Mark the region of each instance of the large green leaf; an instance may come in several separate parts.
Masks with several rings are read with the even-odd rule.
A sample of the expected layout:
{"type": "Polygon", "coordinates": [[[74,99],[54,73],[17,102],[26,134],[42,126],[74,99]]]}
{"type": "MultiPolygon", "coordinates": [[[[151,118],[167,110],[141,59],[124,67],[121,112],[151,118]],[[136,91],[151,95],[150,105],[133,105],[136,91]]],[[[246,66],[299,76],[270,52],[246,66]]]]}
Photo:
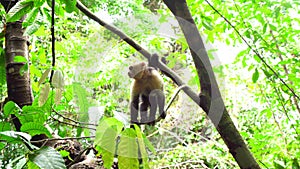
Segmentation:
{"type": "Polygon", "coordinates": [[[22,115],[20,118],[21,121],[24,121],[24,123],[30,122],[34,122],[40,124],[44,124],[44,123],[47,119],[49,115],[49,113],[47,113],[49,109],[48,110],[43,107],[31,106],[23,106],[22,109],[23,114],[22,115]]]}
{"type": "Polygon", "coordinates": [[[104,133],[105,137],[102,137],[100,144],[98,144],[102,149],[102,153],[101,153],[105,168],[111,168],[111,167],[113,163],[116,147],[116,140],[118,135],[117,130],[115,125],[108,128],[107,129],[104,133]]]}
{"type": "Polygon", "coordinates": [[[29,154],[28,157],[30,161],[34,163],[42,169],[66,169],[63,158],[62,157],[58,151],[51,147],[44,147],[40,149],[35,151],[34,152],[33,154],[29,154]]]}
{"type": "Polygon", "coordinates": [[[26,14],[30,12],[34,7],[34,2],[32,1],[20,1],[16,3],[17,4],[13,6],[10,10],[7,15],[7,22],[13,22],[17,21],[26,14]]]}
{"type": "Polygon", "coordinates": [[[107,130],[113,126],[116,126],[116,131],[114,131],[118,134],[120,133],[123,127],[123,123],[122,123],[115,118],[103,118],[99,123],[99,124],[96,129],[96,135],[94,143],[94,145],[101,145],[102,140],[105,136],[106,138],[105,131],[107,130]]]}
{"type": "Polygon", "coordinates": [[[136,141],[136,133],[134,129],[131,128],[127,128],[123,131],[122,132],[120,138],[120,142],[118,145],[118,167],[121,169],[139,169],[138,152],[138,145],[136,141]]]}
{"type": "Polygon", "coordinates": [[[39,8],[34,8],[27,16],[25,20],[24,20],[22,24],[25,28],[26,27],[33,24],[36,19],[37,16],[39,12],[39,8]]]}
{"type": "Polygon", "coordinates": [[[10,101],[6,103],[4,107],[4,113],[5,117],[7,117],[11,114],[16,114],[20,111],[21,111],[20,107],[15,103],[11,101],[10,101]]]}
{"type": "Polygon", "coordinates": [[[89,106],[90,105],[87,99],[87,91],[78,83],[74,83],[73,85],[73,89],[75,96],[77,96],[78,99],[77,103],[80,109],[79,110],[80,116],[80,120],[83,121],[87,121],[88,119],[88,112],[87,114],[89,106]]]}
{"type": "Polygon", "coordinates": [[[101,153],[104,163],[104,165],[106,168],[110,168],[112,166],[116,148],[116,141],[117,137],[121,131],[123,127],[123,124],[119,121],[114,118],[106,118],[102,119],[97,127],[96,133],[96,137],[94,143],[95,146],[99,146],[100,147],[102,151],[101,153]]]}
{"type": "Polygon", "coordinates": [[[23,132],[29,133],[32,136],[40,134],[44,134],[48,136],[48,137],[52,137],[50,133],[47,129],[47,128],[42,125],[42,124],[31,122],[27,123],[26,123],[22,125],[21,130],[23,132]]]}

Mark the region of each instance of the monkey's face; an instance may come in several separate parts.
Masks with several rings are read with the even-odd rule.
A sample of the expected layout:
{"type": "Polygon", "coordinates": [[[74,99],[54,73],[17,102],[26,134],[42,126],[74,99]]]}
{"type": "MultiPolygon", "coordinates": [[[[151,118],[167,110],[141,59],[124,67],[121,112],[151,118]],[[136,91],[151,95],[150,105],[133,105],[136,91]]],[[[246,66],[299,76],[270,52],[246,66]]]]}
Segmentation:
{"type": "Polygon", "coordinates": [[[129,69],[128,76],[131,78],[137,79],[141,79],[143,77],[144,71],[146,68],[146,64],[143,62],[139,63],[138,63],[130,66],[129,69]]]}

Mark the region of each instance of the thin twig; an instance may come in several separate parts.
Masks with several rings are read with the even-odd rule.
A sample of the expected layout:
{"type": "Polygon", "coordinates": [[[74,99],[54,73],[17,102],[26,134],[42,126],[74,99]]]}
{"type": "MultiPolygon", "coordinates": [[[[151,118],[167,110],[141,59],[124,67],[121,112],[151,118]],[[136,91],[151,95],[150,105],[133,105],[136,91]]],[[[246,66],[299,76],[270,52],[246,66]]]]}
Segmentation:
{"type": "Polygon", "coordinates": [[[53,117],[51,117],[59,123],[65,124],[68,125],[75,127],[88,129],[96,131],[96,129],[95,128],[85,127],[87,126],[82,126],[75,124],[70,123],[68,122],[62,121],[56,118],[53,117]]]}
{"type": "Polygon", "coordinates": [[[99,125],[91,123],[81,122],[75,120],[67,117],[59,113],[55,110],[52,111],[56,113],[54,114],[56,114],[61,117],[72,122],[77,123],[75,124],[86,125],[91,125],[96,127],[99,125]]]}
{"type": "Polygon", "coordinates": [[[31,141],[31,143],[39,143],[53,141],[69,140],[75,140],[84,139],[95,138],[95,136],[85,136],[81,137],[71,137],[57,138],[49,138],[35,141],[31,141]]]}

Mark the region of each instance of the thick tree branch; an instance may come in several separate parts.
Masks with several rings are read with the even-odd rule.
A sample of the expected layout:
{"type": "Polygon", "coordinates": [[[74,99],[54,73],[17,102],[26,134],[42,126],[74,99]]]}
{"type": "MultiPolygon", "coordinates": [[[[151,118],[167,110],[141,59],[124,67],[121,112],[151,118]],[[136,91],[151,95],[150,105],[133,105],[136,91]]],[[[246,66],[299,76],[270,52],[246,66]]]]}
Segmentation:
{"type": "Polygon", "coordinates": [[[200,80],[201,88],[201,98],[200,107],[204,110],[211,120],[229,149],[230,152],[237,162],[241,169],[261,169],[257,163],[243,140],[243,139],[234,125],[226,109],[218,87],[218,85],[211,66],[208,55],[204,46],[204,44],[196,25],[188,8],[187,4],[185,0],[163,0],[164,2],[174,15],[176,18],[183,32],[189,46],[197,71],[200,80]]]}

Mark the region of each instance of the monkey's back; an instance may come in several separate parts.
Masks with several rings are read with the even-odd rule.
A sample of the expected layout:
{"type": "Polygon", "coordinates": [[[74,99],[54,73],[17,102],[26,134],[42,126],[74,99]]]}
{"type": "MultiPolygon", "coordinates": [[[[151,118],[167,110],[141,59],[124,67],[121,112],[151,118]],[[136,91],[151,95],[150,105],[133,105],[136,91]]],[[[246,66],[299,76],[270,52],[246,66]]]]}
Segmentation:
{"type": "Polygon", "coordinates": [[[163,80],[158,71],[153,68],[149,67],[146,71],[143,77],[144,78],[134,80],[132,84],[132,92],[131,92],[133,96],[141,94],[147,96],[149,95],[151,91],[156,89],[163,90],[163,80]]]}

